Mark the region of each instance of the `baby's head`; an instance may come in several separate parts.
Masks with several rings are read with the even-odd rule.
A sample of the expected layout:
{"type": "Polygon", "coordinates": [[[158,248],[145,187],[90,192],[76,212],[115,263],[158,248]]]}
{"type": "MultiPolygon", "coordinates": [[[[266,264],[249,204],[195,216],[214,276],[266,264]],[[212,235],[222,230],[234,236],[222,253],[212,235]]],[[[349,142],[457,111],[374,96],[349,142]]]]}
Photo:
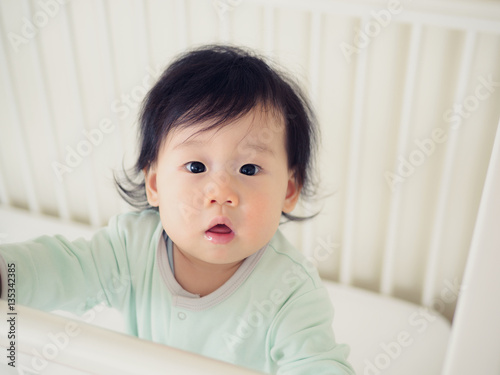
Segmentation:
{"type": "MultiPolygon", "coordinates": [[[[310,190],[313,153],[315,149],[317,131],[312,110],[298,86],[284,75],[271,68],[263,59],[239,48],[223,46],[207,46],[184,54],[172,63],[146,97],[141,113],[141,146],[135,172],[144,172],[145,181],[131,190],[119,185],[129,203],[144,207],[158,207],[163,226],[174,243],[187,244],[196,233],[182,233],[188,225],[193,231],[202,230],[204,240],[216,245],[236,242],[239,236],[242,240],[254,242],[254,247],[266,244],[276,230],[282,215],[293,220],[298,218],[290,214],[295,206],[300,194],[308,194],[310,190]]],[[[190,246],[200,246],[195,240],[190,246]]]]}

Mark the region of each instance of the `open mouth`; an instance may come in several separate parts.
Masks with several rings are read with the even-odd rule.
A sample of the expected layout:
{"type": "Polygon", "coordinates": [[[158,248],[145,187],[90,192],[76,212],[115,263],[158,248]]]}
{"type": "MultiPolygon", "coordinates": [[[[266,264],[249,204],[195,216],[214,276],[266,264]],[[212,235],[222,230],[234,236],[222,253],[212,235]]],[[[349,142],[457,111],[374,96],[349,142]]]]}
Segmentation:
{"type": "Polygon", "coordinates": [[[233,230],[229,226],[225,224],[220,223],[212,226],[205,232],[205,239],[215,244],[225,244],[230,242],[234,238],[235,234],[233,230]]]}
{"type": "Polygon", "coordinates": [[[224,224],[217,224],[208,230],[207,232],[222,234],[228,234],[232,232],[232,231],[229,227],[224,224]]]}

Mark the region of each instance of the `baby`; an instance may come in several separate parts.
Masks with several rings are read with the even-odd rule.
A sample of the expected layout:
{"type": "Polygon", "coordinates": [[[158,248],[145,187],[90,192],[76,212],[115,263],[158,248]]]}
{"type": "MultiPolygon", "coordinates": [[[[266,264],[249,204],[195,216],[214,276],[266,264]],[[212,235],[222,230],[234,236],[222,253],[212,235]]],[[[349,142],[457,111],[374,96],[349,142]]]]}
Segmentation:
{"type": "Polygon", "coordinates": [[[61,309],[81,313],[102,301],[123,312],[129,334],[271,374],[354,374],[347,360],[348,348],[335,342],[332,330],[332,307],[317,272],[305,266],[305,259],[283,236],[278,229],[282,217],[292,220],[304,219],[291,215],[300,195],[310,192],[310,172],[316,137],[314,116],[301,91],[285,76],[273,69],[258,56],[238,48],[223,46],[207,46],[184,54],[172,63],[147,95],[141,113],[140,152],[134,173],[145,177],[136,185],[136,176],[127,176],[117,183],[123,197],[142,211],[116,216],[89,241],[81,239],[71,242],[59,236],[38,238],[29,242],[0,246],[0,269],[2,291],[7,291],[7,264],[16,264],[17,302],[46,310],[61,309]],[[118,278],[125,287],[113,287],[118,278]]]}

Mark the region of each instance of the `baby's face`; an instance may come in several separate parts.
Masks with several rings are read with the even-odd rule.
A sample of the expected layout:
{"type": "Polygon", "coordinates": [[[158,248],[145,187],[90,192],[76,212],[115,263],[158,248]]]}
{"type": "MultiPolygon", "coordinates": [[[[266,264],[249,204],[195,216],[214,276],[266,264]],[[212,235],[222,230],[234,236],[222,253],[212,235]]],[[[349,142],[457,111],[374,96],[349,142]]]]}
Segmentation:
{"type": "Polygon", "coordinates": [[[285,130],[283,121],[259,111],[254,111],[224,127],[197,133],[205,124],[171,131],[160,150],[157,161],[146,174],[146,186],[149,204],[158,206],[163,227],[172,240],[177,249],[199,260],[213,264],[235,264],[257,251],[271,239],[278,227],[282,211],[289,213],[295,207],[300,191],[292,172],[288,170],[287,155],[285,147],[285,130]]]}

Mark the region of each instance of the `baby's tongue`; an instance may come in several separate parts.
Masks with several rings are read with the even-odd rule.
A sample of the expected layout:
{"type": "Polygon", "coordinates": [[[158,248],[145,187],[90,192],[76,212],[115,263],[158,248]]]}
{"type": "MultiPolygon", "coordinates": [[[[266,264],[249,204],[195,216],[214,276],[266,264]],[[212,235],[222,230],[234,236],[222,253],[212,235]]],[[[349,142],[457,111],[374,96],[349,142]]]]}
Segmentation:
{"type": "Polygon", "coordinates": [[[219,233],[222,234],[226,234],[231,232],[231,229],[225,225],[223,224],[219,224],[209,229],[209,232],[219,233]]]}

